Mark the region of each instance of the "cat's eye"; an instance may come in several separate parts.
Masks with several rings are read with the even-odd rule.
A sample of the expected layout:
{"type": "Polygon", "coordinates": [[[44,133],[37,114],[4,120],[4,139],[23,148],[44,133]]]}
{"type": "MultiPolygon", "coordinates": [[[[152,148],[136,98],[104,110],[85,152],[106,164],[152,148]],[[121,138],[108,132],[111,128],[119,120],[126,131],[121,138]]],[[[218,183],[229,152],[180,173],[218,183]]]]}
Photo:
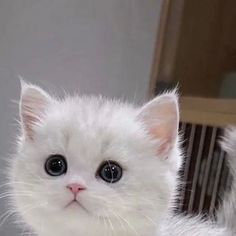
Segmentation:
{"type": "Polygon", "coordinates": [[[99,176],[102,180],[106,181],[104,182],[113,183],[117,182],[121,179],[123,172],[122,167],[116,162],[109,160],[104,162],[100,165],[100,166],[97,172],[97,176],[99,176]]]}
{"type": "Polygon", "coordinates": [[[45,163],[45,170],[48,175],[53,176],[59,176],[65,174],[67,171],[67,163],[65,157],[61,155],[57,154],[49,156],[45,163]]]}

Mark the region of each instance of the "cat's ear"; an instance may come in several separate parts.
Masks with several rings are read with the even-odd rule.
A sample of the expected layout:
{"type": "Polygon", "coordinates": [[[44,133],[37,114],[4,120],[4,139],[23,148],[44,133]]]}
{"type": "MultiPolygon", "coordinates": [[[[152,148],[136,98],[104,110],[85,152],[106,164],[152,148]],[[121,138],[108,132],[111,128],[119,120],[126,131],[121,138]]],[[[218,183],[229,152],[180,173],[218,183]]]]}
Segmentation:
{"type": "Polygon", "coordinates": [[[138,116],[141,120],[145,126],[145,127],[152,138],[158,141],[157,154],[166,158],[167,158],[169,153],[172,148],[176,143],[178,134],[179,116],[178,97],[175,91],[174,92],[161,95],[155,98],[142,107],[140,112],[138,116]]]}
{"type": "Polygon", "coordinates": [[[21,96],[19,105],[21,122],[24,134],[28,137],[28,138],[33,139],[34,133],[34,126],[42,122],[45,112],[48,108],[52,101],[52,98],[43,90],[37,86],[30,84],[26,83],[25,81],[21,80],[21,96]]]}

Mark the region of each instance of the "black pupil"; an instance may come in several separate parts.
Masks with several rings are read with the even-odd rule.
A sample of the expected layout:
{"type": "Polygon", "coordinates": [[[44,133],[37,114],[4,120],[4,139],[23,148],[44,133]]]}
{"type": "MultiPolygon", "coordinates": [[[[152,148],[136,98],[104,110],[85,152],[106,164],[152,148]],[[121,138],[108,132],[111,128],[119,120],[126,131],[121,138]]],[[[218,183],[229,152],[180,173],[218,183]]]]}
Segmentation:
{"type": "Polygon", "coordinates": [[[60,155],[51,155],[47,160],[45,164],[45,169],[48,174],[52,176],[58,176],[63,174],[66,173],[67,167],[66,161],[64,157],[60,155]]]}
{"type": "Polygon", "coordinates": [[[107,161],[101,166],[99,176],[105,181],[110,183],[114,183],[120,180],[122,176],[122,170],[120,166],[116,163],[109,161],[107,161]]]}

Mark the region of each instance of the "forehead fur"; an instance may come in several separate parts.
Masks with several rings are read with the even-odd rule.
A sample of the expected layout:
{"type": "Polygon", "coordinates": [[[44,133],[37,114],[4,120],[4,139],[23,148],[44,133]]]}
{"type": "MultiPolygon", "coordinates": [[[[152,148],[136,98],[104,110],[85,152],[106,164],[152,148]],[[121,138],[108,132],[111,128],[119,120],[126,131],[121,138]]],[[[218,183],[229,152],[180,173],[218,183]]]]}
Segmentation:
{"type": "Polygon", "coordinates": [[[64,135],[70,136],[77,132],[81,132],[85,133],[89,136],[97,135],[101,135],[105,132],[112,132],[112,130],[116,133],[117,139],[126,130],[130,133],[138,131],[140,127],[136,121],[137,112],[136,108],[128,104],[113,100],[109,100],[105,98],[101,97],[91,97],[86,96],[82,97],[68,97],[60,101],[55,101],[48,109],[44,122],[40,126],[40,128],[44,127],[64,132],[64,135]]]}
{"type": "Polygon", "coordinates": [[[97,121],[104,122],[110,120],[114,120],[118,119],[122,122],[121,118],[129,118],[134,117],[136,113],[136,109],[132,106],[128,104],[115,100],[110,100],[101,96],[100,97],[88,96],[84,96],[80,97],[74,96],[76,97],[67,97],[64,99],[54,103],[50,110],[51,114],[55,113],[55,115],[59,116],[59,112],[63,117],[67,117],[71,119],[76,118],[80,119],[81,123],[89,125],[90,124],[95,124],[99,122],[97,121]]]}

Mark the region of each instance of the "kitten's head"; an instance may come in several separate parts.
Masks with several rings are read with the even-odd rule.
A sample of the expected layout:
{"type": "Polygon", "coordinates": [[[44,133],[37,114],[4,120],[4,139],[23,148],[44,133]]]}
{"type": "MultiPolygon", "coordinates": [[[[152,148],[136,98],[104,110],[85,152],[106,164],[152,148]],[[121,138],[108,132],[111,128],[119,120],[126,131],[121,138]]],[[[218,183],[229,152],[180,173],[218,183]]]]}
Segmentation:
{"type": "Polygon", "coordinates": [[[75,236],[80,235],[94,236],[103,235],[142,235],[152,231],[164,215],[170,202],[173,191],[175,187],[176,173],[180,164],[177,135],[179,117],[178,116],[178,105],[175,93],[170,93],[159,96],[142,107],[138,108],[116,101],[105,99],[101,97],[67,97],[61,100],[52,97],[40,88],[32,85],[23,84],[20,105],[20,111],[22,131],[18,155],[13,161],[11,176],[15,196],[14,200],[20,216],[40,235],[66,235],[70,233],[75,236]]]}

